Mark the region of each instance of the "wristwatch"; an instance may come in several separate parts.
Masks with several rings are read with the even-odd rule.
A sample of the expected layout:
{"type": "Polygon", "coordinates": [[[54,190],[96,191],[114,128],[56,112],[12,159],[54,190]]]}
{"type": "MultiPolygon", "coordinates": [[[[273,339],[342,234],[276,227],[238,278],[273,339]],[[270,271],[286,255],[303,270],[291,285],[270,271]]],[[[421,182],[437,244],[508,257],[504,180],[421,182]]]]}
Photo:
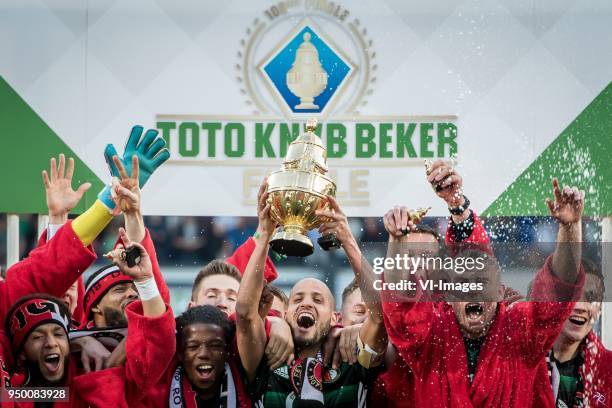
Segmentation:
{"type": "Polygon", "coordinates": [[[449,212],[454,215],[462,215],[465,211],[465,210],[469,208],[470,202],[467,196],[463,195],[464,200],[463,204],[453,208],[449,208],[449,212]]]}

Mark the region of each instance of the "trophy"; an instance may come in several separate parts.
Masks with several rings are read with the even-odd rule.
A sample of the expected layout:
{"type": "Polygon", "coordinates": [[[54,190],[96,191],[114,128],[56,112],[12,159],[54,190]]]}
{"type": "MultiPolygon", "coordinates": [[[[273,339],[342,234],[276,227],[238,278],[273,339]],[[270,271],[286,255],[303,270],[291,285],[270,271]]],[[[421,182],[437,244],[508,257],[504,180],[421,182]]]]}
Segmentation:
{"type": "MultiPolygon", "coordinates": [[[[318,125],[317,119],[310,119],[306,125],[306,132],[300,136],[289,145],[287,153],[280,170],[271,173],[268,177],[268,197],[267,202],[271,205],[270,213],[273,220],[282,227],[277,230],[270,243],[271,248],[276,252],[290,256],[298,256],[303,257],[313,254],[314,245],[306,234],[310,230],[317,228],[323,223],[328,221],[327,217],[316,216],[315,211],[320,210],[329,210],[329,204],[325,196],[329,195],[335,197],[336,191],[336,185],[326,174],[328,170],[326,159],[326,150],[321,140],[314,132],[318,125]]],[[[336,238],[332,236],[324,236],[317,241],[324,250],[340,246],[336,238]]]]}

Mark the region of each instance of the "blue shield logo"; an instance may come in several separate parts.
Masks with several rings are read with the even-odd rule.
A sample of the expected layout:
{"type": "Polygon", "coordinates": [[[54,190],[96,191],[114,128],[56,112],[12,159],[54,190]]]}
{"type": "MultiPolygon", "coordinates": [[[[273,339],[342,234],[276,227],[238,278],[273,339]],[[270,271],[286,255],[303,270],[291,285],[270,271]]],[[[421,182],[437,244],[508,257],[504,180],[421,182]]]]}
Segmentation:
{"type": "Polygon", "coordinates": [[[292,113],[321,113],[325,108],[348,76],[353,68],[329,45],[325,41],[310,25],[306,25],[291,39],[263,66],[263,71],[292,113]]]}

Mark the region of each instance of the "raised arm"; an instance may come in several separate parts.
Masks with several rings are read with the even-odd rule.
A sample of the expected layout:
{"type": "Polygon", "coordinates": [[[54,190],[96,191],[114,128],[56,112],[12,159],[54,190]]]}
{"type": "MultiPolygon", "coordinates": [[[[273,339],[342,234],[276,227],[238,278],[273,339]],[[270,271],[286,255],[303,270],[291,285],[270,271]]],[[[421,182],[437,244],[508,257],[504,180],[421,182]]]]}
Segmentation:
{"type": "Polygon", "coordinates": [[[318,216],[326,217],[330,220],[323,224],[318,231],[323,235],[332,234],[336,236],[345,252],[350,263],[361,291],[362,297],[368,308],[369,314],[359,332],[360,343],[360,362],[364,365],[370,366],[364,363],[369,357],[362,358],[361,350],[373,350],[368,355],[376,355],[384,352],[387,344],[387,334],[385,330],[380,293],[374,289],[375,275],[370,265],[362,255],[360,248],[350,229],[347,218],[334,197],[327,196],[331,211],[321,210],[316,211],[318,216]]]}
{"type": "Polygon", "coordinates": [[[456,169],[446,162],[442,160],[437,160],[427,168],[427,180],[432,186],[437,196],[445,202],[449,210],[450,214],[449,221],[445,237],[446,244],[450,246],[457,243],[462,242],[475,244],[483,246],[488,246],[490,241],[488,235],[476,213],[469,208],[469,202],[463,192],[463,179],[456,169]]]}
{"type": "MultiPolygon", "coordinates": [[[[416,285],[416,290],[404,294],[390,291],[383,291],[381,295],[383,299],[383,309],[386,329],[391,341],[405,361],[409,362],[413,370],[418,369],[420,350],[427,345],[432,331],[435,303],[427,301],[419,301],[422,293],[416,285]]],[[[387,254],[387,258],[395,259],[397,255],[403,256],[408,253],[408,235],[404,235],[403,231],[410,230],[414,231],[416,227],[411,221],[406,207],[397,207],[387,212],[383,218],[385,228],[389,234],[389,240],[387,254]]],[[[384,283],[397,283],[403,280],[419,283],[414,274],[410,275],[405,271],[396,269],[395,266],[384,269],[384,283]]]]}
{"type": "Polygon", "coordinates": [[[547,198],[546,202],[552,217],[556,219],[559,225],[556,248],[552,260],[552,273],[560,279],[569,284],[573,284],[577,281],[581,264],[582,248],[582,215],[584,207],[584,192],[579,191],[577,187],[571,187],[565,186],[563,190],[560,190],[557,178],[552,181],[553,186],[554,202],[547,198]]]}
{"type": "Polygon", "coordinates": [[[557,180],[553,179],[553,201],[547,199],[547,205],[551,214],[559,224],[559,228],[555,252],[545,262],[544,266],[535,277],[530,297],[531,302],[522,302],[513,307],[509,312],[519,314],[512,320],[519,322],[520,328],[516,331],[519,341],[523,341],[526,356],[532,355],[536,357],[549,350],[574,306],[575,302],[579,297],[585,278],[581,266],[581,219],[584,206],[584,193],[575,188],[566,187],[560,190],[557,180]]]}
{"type": "Polygon", "coordinates": [[[20,298],[30,293],[40,292],[47,293],[60,298],[91,264],[97,258],[90,244],[114,217],[111,209],[98,198],[92,206],[72,222],[68,222],[60,228],[53,239],[45,245],[34,249],[27,258],[12,266],[7,272],[6,283],[10,288],[5,298],[1,299],[8,307],[20,298]]]}
{"type": "Polygon", "coordinates": [[[362,255],[360,248],[350,229],[347,218],[334,197],[329,196],[327,197],[331,210],[317,210],[316,215],[322,217],[326,217],[330,220],[322,224],[318,231],[323,235],[333,234],[339,240],[353,270],[356,280],[359,284],[362,296],[369,309],[370,317],[374,322],[382,323],[382,308],[380,294],[374,288],[373,284],[376,277],[370,265],[362,255]]]}
{"type": "MultiPolygon", "coordinates": [[[[64,155],[60,153],[58,164],[53,156],[50,160],[50,171],[43,170],[42,174],[43,182],[45,189],[46,202],[48,210],[49,222],[47,229],[42,233],[39,239],[38,246],[44,245],[47,241],[52,239],[56,232],[67,222],[69,214],[81,199],[84,193],[91,187],[91,183],[87,182],[82,184],[75,190],[72,189],[72,179],[74,172],[74,158],[69,158],[67,163],[64,155]]],[[[83,299],[85,290],[82,275],[77,279],[77,295],[75,309],[71,310],[73,319],[80,322],[84,319],[83,312],[83,299]]]]}
{"type": "Polygon", "coordinates": [[[124,216],[126,234],[131,241],[141,243],[147,252],[151,261],[152,267],[153,275],[162,298],[165,303],[170,303],[170,292],[161,272],[157,258],[154,244],[145,226],[141,210],[141,190],[139,187],[139,177],[141,164],[137,155],[133,155],[131,161],[131,173],[128,177],[128,171],[116,155],[113,159],[116,167],[122,177],[122,181],[114,186],[114,191],[124,216]]]}
{"type": "Polygon", "coordinates": [[[267,202],[266,180],[265,178],[260,187],[258,195],[258,212],[259,224],[258,229],[259,233],[255,239],[255,247],[249,260],[244,274],[242,278],[236,304],[236,311],[237,341],[240,358],[249,380],[252,381],[255,377],[257,369],[264,355],[266,343],[266,337],[264,321],[259,312],[259,303],[265,284],[264,271],[269,244],[276,226],[270,215],[270,206],[267,202]]]}
{"type": "Polygon", "coordinates": [[[164,303],[157,287],[153,274],[151,261],[145,249],[141,244],[130,241],[124,229],[120,228],[120,236],[127,249],[135,247],[139,250],[140,261],[133,267],[128,266],[122,254],[124,250],[123,245],[118,245],[110,254],[111,259],[124,273],[132,278],[139,293],[140,301],[130,304],[126,309],[128,321],[128,334],[126,342],[126,378],[143,392],[151,385],[157,383],[173,360],[176,349],[175,324],[171,308],[164,303]]]}

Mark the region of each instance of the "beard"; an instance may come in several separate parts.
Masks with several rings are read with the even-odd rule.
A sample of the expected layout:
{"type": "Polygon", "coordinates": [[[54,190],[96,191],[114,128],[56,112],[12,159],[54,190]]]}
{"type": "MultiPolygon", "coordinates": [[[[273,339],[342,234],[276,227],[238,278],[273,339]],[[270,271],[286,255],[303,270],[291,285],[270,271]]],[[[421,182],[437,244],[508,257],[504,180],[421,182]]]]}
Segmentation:
{"type": "Polygon", "coordinates": [[[313,337],[309,339],[297,335],[293,327],[291,327],[294,344],[296,348],[303,348],[312,346],[323,342],[330,330],[331,326],[329,322],[327,324],[321,327],[317,327],[313,337]]]}
{"type": "Polygon", "coordinates": [[[106,322],[106,327],[113,327],[111,328],[120,327],[127,327],[127,319],[125,315],[121,310],[108,307],[103,308],[103,315],[106,322]]]}

